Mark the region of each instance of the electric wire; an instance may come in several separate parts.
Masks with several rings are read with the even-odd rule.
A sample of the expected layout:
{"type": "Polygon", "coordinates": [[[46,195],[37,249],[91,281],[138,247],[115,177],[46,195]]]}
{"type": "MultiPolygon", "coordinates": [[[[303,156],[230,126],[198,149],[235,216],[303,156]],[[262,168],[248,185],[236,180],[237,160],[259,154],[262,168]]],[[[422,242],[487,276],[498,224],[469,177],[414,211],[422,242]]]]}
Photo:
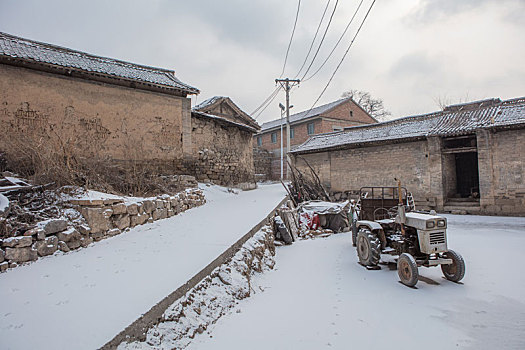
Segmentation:
{"type": "Polygon", "coordinates": [[[318,98],[317,98],[312,106],[305,115],[308,115],[310,112],[321,98],[332,81],[337,72],[344,61],[346,57],[356,38],[365,22],[372,8],[376,1],[377,0],[373,0],[366,14],[356,32],[353,38],[344,54],[341,60],[334,71],[325,87],[324,88],[321,92],[318,98]]]}
{"type": "Polygon", "coordinates": [[[352,17],[345,28],[345,29],[340,37],[329,54],[323,62],[314,73],[313,73],[308,77],[302,80],[302,82],[305,82],[309,80],[315,76],[323,67],[327,62],[335,51],[341,41],[345,35],[350,26],[357,14],[360,8],[364,1],[365,0],[361,0],[357,8],[352,17]]]}
{"type": "Polygon", "coordinates": [[[331,24],[334,15],[336,11],[339,0],[337,0],[335,4],[328,23],[320,42],[315,54],[306,71],[301,79],[301,82],[310,70],[321,48],[323,43],[331,24]]]}
{"type": "Polygon", "coordinates": [[[279,89],[281,87],[276,87],[264,101],[254,110],[249,114],[252,115],[256,113],[267,104],[270,99],[274,96],[279,89]]]}
{"type": "Polygon", "coordinates": [[[282,77],[284,73],[290,48],[292,43],[295,31],[298,18],[299,14],[300,7],[301,3],[301,0],[299,0],[298,3],[296,15],[292,32],[289,43],[287,49],[285,57],[285,59],[282,71],[280,77],[282,77]]]}
{"type": "Polygon", "coordinates": [[[313,47],[318,34],[320,29],[331,0],[328,0],[317,28],[306,56],[299,70],[295,76],[294,79],[300,74],[306,63],[309,57],[313,47]]]}
{"type": "Polygon", "coordinates": [[[278,93],[280,89],[280,87],[277,87],[271,95],[269,96],[268,101],[260,111],[253,117],[251,117],[255,120],[266,110],[275,99],[278,95],[278,93]]]}

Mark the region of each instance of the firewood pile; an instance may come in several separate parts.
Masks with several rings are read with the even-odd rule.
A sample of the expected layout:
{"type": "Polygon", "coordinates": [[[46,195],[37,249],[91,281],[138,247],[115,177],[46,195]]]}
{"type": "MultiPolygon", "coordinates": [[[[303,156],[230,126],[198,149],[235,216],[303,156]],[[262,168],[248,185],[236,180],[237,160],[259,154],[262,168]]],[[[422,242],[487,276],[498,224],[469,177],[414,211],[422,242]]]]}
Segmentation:
{"type": "Polygon", "coordinates": [[[315,171],[305,159],[303,159],[309,169],[309,174],[302,172],[294,166],[288,163],[290,170],[292,183],[285,187],[296,206],[303,201],[319,200],[328,201],[334,201],[322,184],[319,177],[315,171]]]}

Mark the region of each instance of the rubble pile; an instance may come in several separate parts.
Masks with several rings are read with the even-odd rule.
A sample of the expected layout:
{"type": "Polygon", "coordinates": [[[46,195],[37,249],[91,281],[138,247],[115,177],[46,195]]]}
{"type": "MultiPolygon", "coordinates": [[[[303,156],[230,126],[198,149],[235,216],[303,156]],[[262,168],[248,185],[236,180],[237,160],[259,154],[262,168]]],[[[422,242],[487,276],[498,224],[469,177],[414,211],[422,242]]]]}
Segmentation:
{"type": "MultiPolygon", "coordinates": [[[[245,299],[262,288],[255,285],[252,279],[253,276],[273,268],[275,264],[274,258],[275,252],[273,234],[270,226],[265,226],[244,244],[231,260],[215,269],[212,273],[167,309],[159,323],[148,331],[144,342],[123,343],[119,345],[118,350],[133,349],[182,349],[187,347],[193,338],[203,333],[222,316],[234,309],[239,300],[245,299]]],[[[240,308],[235,311],[240,312],[240,308]]]]}
{"type": "MultiPolygon", "coordinates": [[[[149,198],[135,198],[131,201],[126,197],[106,195],[107,198],[83,198],[85,191],[77,187],[64,187],[57,190],[50,190],[45,186],[33,186],[25,180],[9,176],[5,176],[0,179],[0,272],[54,253],[58,251],[66,252],[87,246],[93,242],[117,235],[129,228],[146,223],[170,217],[189,209],[204,204],[205,200],[202,191],[196,188],[188,189],[171,196],[165,195],[149,198]]],[[[193,184],[195,178],[181,176],[167,180],[173,184],[172,189],[176,186],[193,184]]]]}

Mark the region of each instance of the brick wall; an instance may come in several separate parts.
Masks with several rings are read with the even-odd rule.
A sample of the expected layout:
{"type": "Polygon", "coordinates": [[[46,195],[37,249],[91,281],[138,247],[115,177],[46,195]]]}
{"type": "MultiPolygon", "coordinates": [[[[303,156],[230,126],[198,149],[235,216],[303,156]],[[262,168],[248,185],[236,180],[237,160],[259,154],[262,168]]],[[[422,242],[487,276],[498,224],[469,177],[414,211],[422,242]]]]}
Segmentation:
{"type": "Polygon", "coordinates": [[[137,160],[160,161],[178,168],[184,155],[191,158],[191,150],[188,146],[191,134],[187,124],[190,118],[190,100],[186,98],[84,80],[76,78],[56,75],[2,64],[0,68],[0,129],[5,133],[0,143],[0,147],[6,146],[2,141],[13,135],[22,140],[30,133],[39,133],[43,135],[58,135],[68,146],[79,150],[96,149],[99,155],[118,160],[137,160]]]}
{"type": "Polygon", "coordinates": [[[192,166],[190,165],[192,172],[199,181],[208,180],[224,185],[232,185],[241,183],[254,182],[254,168],[252,138],[252,133],[241,128],[208,118],[204,117],[193,116],[192,119],[192,142],[193,152],[196,158],[192,166]]]}

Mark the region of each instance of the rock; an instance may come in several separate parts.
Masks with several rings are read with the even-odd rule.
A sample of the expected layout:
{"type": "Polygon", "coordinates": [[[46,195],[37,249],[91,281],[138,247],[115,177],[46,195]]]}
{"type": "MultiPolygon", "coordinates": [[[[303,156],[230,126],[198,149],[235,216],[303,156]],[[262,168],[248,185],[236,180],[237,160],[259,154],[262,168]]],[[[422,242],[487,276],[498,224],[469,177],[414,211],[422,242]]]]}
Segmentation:
{"type": "Polygon", "coordinates": [[[145,214],[141,214],[143,215],[135,215],[130,217],[130,226],[133,227],[135,226],[144,224],[150,218],[149,215],[145,214]]]}
{"type": "Polygon", "coordinates": [[[71,242],[75,241],[80,240],[81,236],[81,234],[74,228],[72,227],[67,230],[59,233],[58,232],[57,236],[60,241],[67,242],[71,242]]]}
{"type": "Polygon", "coordinates": [[[168,209],[166,208],[164,208],[160,210],[160,219],[166,219],[168,216],[168,209]]]}
{"type": "Polygon", "coordinates": [[[104,232],[110,229],[110,223],[109,219],[108,212],[102,208],[82,208],[82,214],[86,220],[87,223],[91,229],[91,233],[95,233],[104,232]]]}
{"type": "Polygon", "coordinates": [[[31,246],[32,242],[32,237],[30,236],[22,236],[18,237],[11,237],[3,240],[2,245],[3,247],[7,247],[14,248],[14,247],[19,248],[27,247],[31,246]]]}
{"type": "Polygon", "coordinates": [[[47,237],[46,236],[45,230],[42,229],[38,230],[38,231],[36,236],[37,240],[43,240],[47,237]]]}
{"type": "Polygon", "coordinates": [[[72,240],[68,242],[66,242],[66,244],[70,250],[78,249],[81,245],[81,239],[76,239],[78,240],[72,240]]]}
{"type": "Polygon", "coordinates": [[[110,230],[107,232],[108,237],[109,236],[114,236],[120,234],[121,232],[118,228],[115,228],[110,230]]]}
{"type": "Polygon", "coordinates": [[[165,207],[165,202],[163,200],[157,199],[156,202],[156,207],[157,209],[161,209],[165,207]]]}
{"type": "Polygon", "coordinates": [[[167,213],[168,217],[171,217],[175,215],[175,211],[171,209],[169,209],[167,213]]]}
{"type": "Polygon", "coordinates": [[[0,250],[0,262],[3,262],[5,258],[5,253],[1,248],[0,250]]]}
{"type": "Polygon", "coordinates": [[[10,264],[6,261],[7,262],[0,263],[0,272],[4,272],[8,269],[9,265],[10,264]]]}
{"type": "Polygon", "coordinates": [[[138,213],[138,205],[135,203],[134,203],[127,206],[127,210],[128,214],[133,215],[137,215],[138,213]]]}
{"type": "Polygon", "coordinates": [[[95,199],[91,200],[87,199],[73,199],[69,201],[69,202],[74,205],[85,206],[93,206],[91,207],[98,206],[102,206],[104,203],[105,202],[101,199],[95,199]]]}
{"type": "Polygon", "coordinates": [[[46,239],[42,241],[38,241],[33,244],[33,249],[35,249],[40,257],[54,254],[57,251],[58,247],[58,238],[55,236],[51,236],[46,238],[46,239]]]}
{"type": "Polygon", "coordinates": [[[88,236],[91,232],[91,230],[89,226],[85,225],[81,225],[78,228],[78,232],[79,230],[80,234],[88,236]]]}
{"type": "Polygon", "coordinates": [[[156,205],[153,201],[149,200],[146,200],[142,202],[144,210],[146,213],[150,214],[156,209],[156,205]]]}
{"type": "Polygon", "coordinates": [[[120,214],[124,214],[127,213],[127,208],[125,204],[124,203],[120,203],[112,206],[113,214],[114,215],[120,214]]]}
{"type": "Polygon", "coordinates": [[[103,204],[106,205],[113,205],[119,203],[123,203],[123,201],[122,199],[118,199],[112,198],[114,199],[103,199],[103,204]]]}
{"type": "Polygon", "coordinates": [[[20,263],[29,261],[33,261],[38,259],[38,254],[36,250],[30,247],[25,247],[21,248],[7,248],[6,251],[5,258],[11,262],[20,263]]]}
{"type": "Polygon", "coordinates": [[[96,233],[91,233],[91,238],[95,240],[95,241],[99,241],[103,239],[105,236],[105,232],[94,232],[96,233]]]}
{"type": "Polygon", "coordinates": [[[131,222],[130,217],[130,215],[126,214],[121,214],[114,217],[113,220],[114,225],[119,229],[122,230],[129,227],[131,222]]]}
{"type": "Polygon", "coordinates": [[[89,244],[93,243],[93,239],[90,237],[83,236],[80,240],[80,245],[85,248],[90,245],[89,244]]]}
{"type": "Polygon", "coordinates": [[[59,241],[58,244],[58,249],[63,252],[69,252],[70,250],[70,249],[65,242],[61,241],[59,241]]]}
{"type": "Polygon", "coordinates": [[[159,220],[161,216],[161,211],[163,210],[159,209],[156,209],[152,214],[152,218],[154,221],[159,220]]]}
{"type": "Polygon", "coordinates": [[[46,235],[50,235],[65,230],[67,227],[67,221],[62,219],[53,219],[43,223],[42,229],[46,232],[45,233],[46,235]]]}

